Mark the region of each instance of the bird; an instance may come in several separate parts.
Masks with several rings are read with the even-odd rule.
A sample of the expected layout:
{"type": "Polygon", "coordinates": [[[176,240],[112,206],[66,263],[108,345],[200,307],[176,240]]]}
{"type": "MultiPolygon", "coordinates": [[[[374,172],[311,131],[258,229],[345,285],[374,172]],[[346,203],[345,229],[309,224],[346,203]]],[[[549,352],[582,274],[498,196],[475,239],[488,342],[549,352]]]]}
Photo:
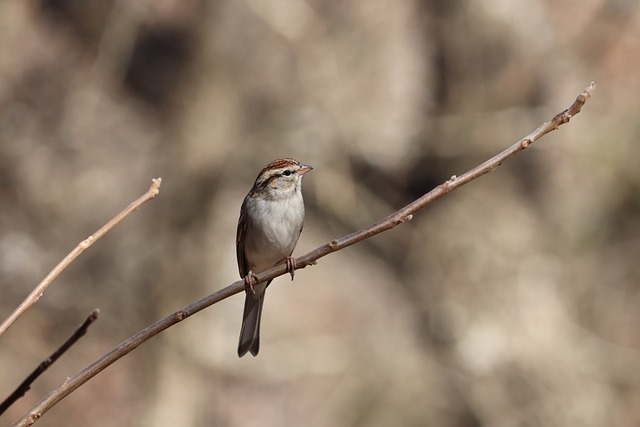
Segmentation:
{"type": "Polygon", "coordinates": [[[250,281],[259,273],[284,262],[293,280],[295,268],[295,261],[291,256],[303,229],[305,210],[301,188],[303,176],[314,168],[291,158],[273,160],[260,171],[251,189],[244,199],[241,207],[236,236],[236,250],[239,273],[245,282],[245,299],[242,324],[238,347],[238,356],[242,358],[248,351],[255,357],[259,353],[260,337],[260,326],[266,288],[272,280],[253,286],[250,281]]]}

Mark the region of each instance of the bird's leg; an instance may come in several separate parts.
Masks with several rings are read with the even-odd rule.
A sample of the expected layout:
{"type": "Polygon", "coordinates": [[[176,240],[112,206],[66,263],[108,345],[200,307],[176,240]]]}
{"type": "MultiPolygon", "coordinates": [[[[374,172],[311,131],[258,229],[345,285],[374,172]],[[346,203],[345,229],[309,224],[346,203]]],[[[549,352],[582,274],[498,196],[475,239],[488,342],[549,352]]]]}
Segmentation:
{"type": "Polygon", "coordinates": [[[244,279],[245,285],[245,290],[248,294],[250,292],[254,298],[256,298],[256,294],[254,285],[252,284],[252,280],[258,281],[257,280],[257,276],[251,271],[249,271],[247,275],[246,275],[244,279]]]}
{"type": "Polygon", "coordinates": [[[296,267],[296,263],[295,258],[289,256],[285,258],[286,270],[286,271],[290,273],[292,280],[293,280],[295,272],[296,267]]]}

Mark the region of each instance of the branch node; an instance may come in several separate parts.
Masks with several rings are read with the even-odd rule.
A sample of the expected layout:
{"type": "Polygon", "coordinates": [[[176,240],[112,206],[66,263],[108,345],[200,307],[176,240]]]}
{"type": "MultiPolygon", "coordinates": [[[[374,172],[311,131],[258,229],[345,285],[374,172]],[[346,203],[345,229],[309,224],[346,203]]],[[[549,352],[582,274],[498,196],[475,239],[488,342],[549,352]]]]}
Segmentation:
{"type": "Polygon", "coordinates": [[[80,247],[83,249],[87,249],[92,244],[94,240],[94,236],[91,236],[84,240],[80,243],[80,247]]]}
{"type": "Polygon", "coordinates": [[[530,145],[532,141],[528,138],[524,138],[521,143],[522,147],[522,148],[526,149],[530,145]]]}

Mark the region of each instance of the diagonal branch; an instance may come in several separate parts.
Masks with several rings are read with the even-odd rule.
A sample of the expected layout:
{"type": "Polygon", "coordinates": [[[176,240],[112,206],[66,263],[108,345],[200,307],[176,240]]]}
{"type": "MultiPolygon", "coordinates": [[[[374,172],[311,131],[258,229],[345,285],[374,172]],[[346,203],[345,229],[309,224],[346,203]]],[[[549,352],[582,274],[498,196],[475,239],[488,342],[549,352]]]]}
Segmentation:
{"type": "MultiPolygon", "coordinates": [[[[297,269],[315,264],[318,259],[378,234],[391,229],[402,223],[411,220],[413,215],[443,196],[481,176],[492,171],[513,155],[525,149],[543,136],[569,121],[574,115],[579,113],[591,96],[596,84],[591,83],[577,98],[572,105],[505,150],[478,166],[458,177],[454,176],[413,202],[375,223],[348,235],[330,242],[296,259],[295,265],[297,269]]],[[[47,411],[65,397],[120,358],[132,351],[147,340],[175,324],[213,304],[241,292],[245,289],[243,280],[239,280],[224,288],[193,303],[145,328],[132,336],[53,390],[17,422],[13,426],[28,426],[33,424],[47,411]]],[[[252,281],[254,285],[288,273],[284,262],[282,264],[256,275],[252,281]]]]}
{"type": "Polygon", "coordinates": [[[83,336],[85,335],[90,325],[97,320],[99,313],[99,309],[95,309],[66,341],[53,353],[46,359],[40,363],[36,369],[25,379],[11,395],[0,404],[0,415],[4,413],[14,402],[26,394],[27,391],[31,388],[31,384],[61,356],[83,336]]]}
{"type": "Polygon", "coordinates": [[[159,192],[159,188],[161,183],[161,178],[152,179],[152,185],[146,193],[133,202],[126,208],[112,219],[95,233],[81,242],[57,265],[48,274],[14,311],[0,325],[0,336],[4,334],[13,323],[37,301],[48,287],[57,277],[64,270],[83,252],[101,237],[109,231],[131,213],[137,209],[147,201],[156,197],[159,192]]]}
{"type": "MultiPolygon", "coordinates": [[[[316,260],[328,254],[349,246],[380,233],[391,229],[404,222],[411,220],[413,215],[440,198],[466,184],[494,170],[506,160],[526,148],[546,134],[569,122],[572,117],[580,112],[585,103],[589,100],[596,86],[593,82],[587,86],[570,107],[555,116],[549,121],[544,123],[531,133],[485,162],[458,177],[454,175],[447,181],[441,184],[426,194],[397,211],[369,226],[326,244],[303,256],[296,260],[296,268],[302,268],[314,264],[316,260]]],[[[258,275],[259,282],[269,280],[282,274],[286,270],[282,265],[258,275]]]]}

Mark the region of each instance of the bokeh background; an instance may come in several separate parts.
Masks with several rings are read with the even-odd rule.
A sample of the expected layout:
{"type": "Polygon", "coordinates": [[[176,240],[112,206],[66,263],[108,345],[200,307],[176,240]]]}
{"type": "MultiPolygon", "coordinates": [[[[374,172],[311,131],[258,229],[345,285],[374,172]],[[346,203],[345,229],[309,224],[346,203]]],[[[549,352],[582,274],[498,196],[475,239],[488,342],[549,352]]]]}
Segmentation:
{"type": "Polygon", "coordinates": [[[165,315],[238,279],[234,242],[240,204],[260,169],[274,158],[291,156],[316,167],[303,184],[308,216],[296,255],[367,225],[510,145],[571,104],[592,80],[599,86],[581,114],[490,174],[445,197],[397,229],[320,260],[319,265],[299,271],[293,284],[285,277],[274,282],[267,295],[260,357],[236,357],[243,297],[232,297],[164,332],[100,374],[45,415],[37,425],[146,426],[628,426],[640,424],[640,3],[627,0],[537,0],[329,1],[307,0],[164,0],[156,1],[2,0],[0,8],[0,317],[5,318],[44,276],[71,249],[148,188],[153,177],[163,177],[161,193],[77,259],[33,307],[0,340],[0,400],[5,396],[97,306],[102,314],[87,336],[34,384],[33,389],[0,419],[8,426],[50,390],[132,334],[165,315]]]}

